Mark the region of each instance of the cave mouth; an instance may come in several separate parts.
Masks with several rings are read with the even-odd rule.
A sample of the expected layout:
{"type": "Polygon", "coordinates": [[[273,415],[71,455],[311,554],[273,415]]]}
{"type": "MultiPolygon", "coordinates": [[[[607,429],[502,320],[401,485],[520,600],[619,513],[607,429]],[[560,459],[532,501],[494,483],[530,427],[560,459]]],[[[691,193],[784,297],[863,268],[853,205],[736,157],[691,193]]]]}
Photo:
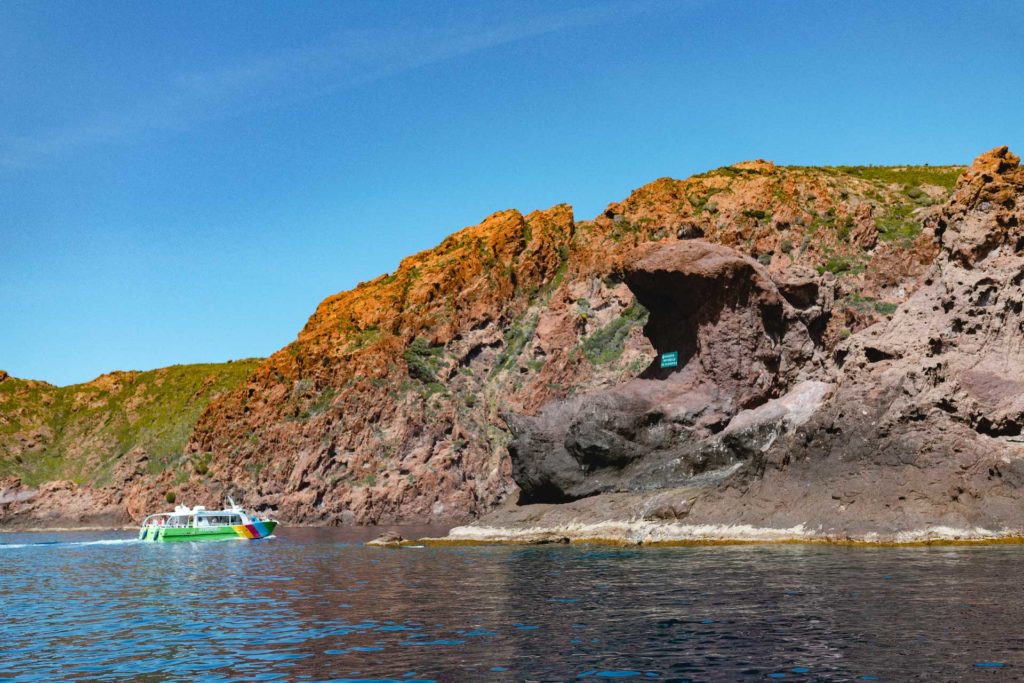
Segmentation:
{"type": "Polygon", "coordinates": [[[574,496],[570,495],[557,485],[549,481],[536,483],[527,488],[520,487],[519,496],[516,504],[520,506],[536,504],[563,504],[572,502],[586,496],[574,496]]]}
{"type": "Polygon", "coordinates": [[[781,339],[783,332],[783,312],[781,299],[763,297],[764,290],[757,278],[752,264],[737,256],[740,267],[734,267],[710,274],[689,272],[685,270],[637,270],[627,274],[625,281],[639,303],[649,311],[648,321],[642,330],[659,355],[639,376],[644,379],[667,379],[687,366],[699,350],[701,328],[722,326],[729,318],[756,307],[757,326],[741,326],[743,333],[758,337],[768,336],[775,341],[781,339]],[[662,368],[660,362],[661,354],[677,351],[679,360],[675,368],[662,368]]]}

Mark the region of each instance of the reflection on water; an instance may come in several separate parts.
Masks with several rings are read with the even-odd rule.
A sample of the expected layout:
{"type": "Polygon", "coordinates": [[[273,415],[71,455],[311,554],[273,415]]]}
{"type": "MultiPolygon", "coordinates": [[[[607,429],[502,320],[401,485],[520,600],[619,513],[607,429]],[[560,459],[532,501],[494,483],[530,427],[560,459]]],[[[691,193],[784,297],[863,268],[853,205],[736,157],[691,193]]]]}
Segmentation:
{"type": "Polygon", "coordinates": [[[372,532],[285,529],[278,538],[260,542],[179,543],[103,542],[124,534],[0,534],[0,681],[107,680],[158,681],[328,680],[477,681],[656,680],[660,681],[817,680],[1016,680],[1022,673],[1024,598],[1017,586],[1024,546],[875,549],[791,545],[638,549],[591,547],[474,547],[399,549],[367,548],[358,543],[372,532]]]}

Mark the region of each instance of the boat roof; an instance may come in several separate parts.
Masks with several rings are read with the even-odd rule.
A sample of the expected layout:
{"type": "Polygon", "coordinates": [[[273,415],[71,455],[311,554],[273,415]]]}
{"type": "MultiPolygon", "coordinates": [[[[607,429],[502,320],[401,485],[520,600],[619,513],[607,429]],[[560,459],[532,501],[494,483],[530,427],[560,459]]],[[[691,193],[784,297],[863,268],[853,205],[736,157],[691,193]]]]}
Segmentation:
{"type": "Polygon", "coordinates": [[[183,505],[177,505],[173,512],[158,512],[146,516],[148,517],[164,515],[171,516],[194,515],[214,515],[237,514],[243,514],[248,516],[250,514],[229,498],[229,506],[221,510],[208,510],[203,506],[196,506],[191,508],[183,505]]]}

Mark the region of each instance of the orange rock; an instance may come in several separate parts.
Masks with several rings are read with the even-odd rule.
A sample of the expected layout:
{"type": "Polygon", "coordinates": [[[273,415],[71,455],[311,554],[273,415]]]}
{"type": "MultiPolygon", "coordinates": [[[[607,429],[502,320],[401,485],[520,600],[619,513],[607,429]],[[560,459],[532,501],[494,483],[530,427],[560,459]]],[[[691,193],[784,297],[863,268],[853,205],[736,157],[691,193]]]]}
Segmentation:
{"type": "Polygon", "coordinates": [[[776,168],[774,162],[761,159],[757,159],[755,160],[745,161],[733,164],[733,168],[745,170],[758,171],[772,171],[776,168]]]}
{"type": "Polygon", "coordinates": [[[1020,157],[1010,152],[1007,146],[1003,145],[994,148],[976,157],[971,166],[971,171],[993,173],[1003,173],[1017,167],[1020,163],[1020,157]]]}

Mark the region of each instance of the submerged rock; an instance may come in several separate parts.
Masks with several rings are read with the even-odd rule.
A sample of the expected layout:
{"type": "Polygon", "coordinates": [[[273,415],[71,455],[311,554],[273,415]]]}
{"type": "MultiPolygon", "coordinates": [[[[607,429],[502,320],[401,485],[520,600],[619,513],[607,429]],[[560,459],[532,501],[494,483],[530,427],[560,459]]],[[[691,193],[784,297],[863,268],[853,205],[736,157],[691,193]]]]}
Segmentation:
{"type": "Polygon", "coordinates": [[[408,541],[397,533],[387,532],[378,537],[367,542],[366,545],[370,546],[385,547],[400,547],[408,541]]]}

